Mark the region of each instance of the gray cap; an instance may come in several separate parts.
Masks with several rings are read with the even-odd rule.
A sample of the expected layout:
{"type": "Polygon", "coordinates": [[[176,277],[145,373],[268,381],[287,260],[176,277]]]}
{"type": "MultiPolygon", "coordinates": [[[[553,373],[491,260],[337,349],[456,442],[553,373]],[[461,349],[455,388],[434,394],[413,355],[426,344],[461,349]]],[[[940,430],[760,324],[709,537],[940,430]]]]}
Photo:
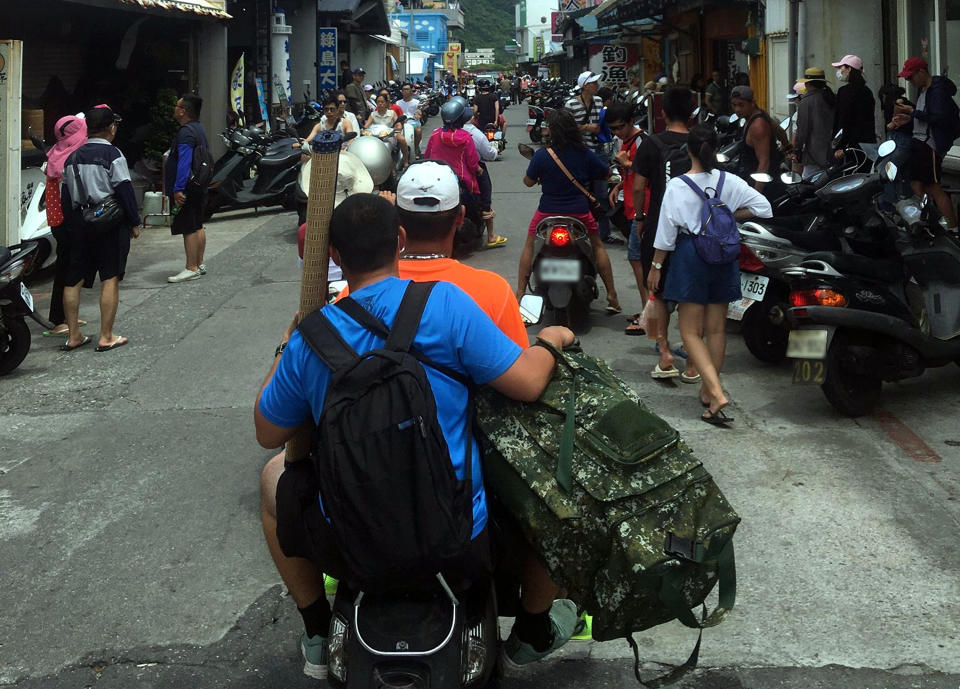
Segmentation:
{"type": "Polygon", "coordinates": [[[731,92],[731,99],[735,98],[753,103],[755,97],[753,90],[748,86],[740,85],[734,87],[731,92]]]}

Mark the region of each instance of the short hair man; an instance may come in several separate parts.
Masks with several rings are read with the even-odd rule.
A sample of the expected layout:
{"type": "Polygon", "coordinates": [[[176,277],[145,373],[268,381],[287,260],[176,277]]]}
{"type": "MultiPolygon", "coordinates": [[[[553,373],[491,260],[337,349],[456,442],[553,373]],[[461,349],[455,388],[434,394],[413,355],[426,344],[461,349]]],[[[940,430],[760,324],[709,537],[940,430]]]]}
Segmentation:
{"type": "MultiPolygon", "coordinates": [[[[324,592],[323,571],[348,578],[318,500],[299,499],[312,472],[308,459],[285,463],[282,452],[269,461],[261,473],[261,516],[270,553],[303,618],[305,631],[301,638],[305,675],[326,678],[326,636],[331,614],[324,592]]],[[[435,286],[427,302],[413,346],[432,361],[493,387],[510,398],[532,401],[539,397],[553,373],[554,358],[543,346],[523,350],[509,340],[463,291],[442,281],[435,286]]],[[[331,256],[341,267],[358,303],[391,325],[407,284],[397,276],[398,259],[407,237],[390,202],[374,195],[359,194],[348,197],[335,209],[330,222],[331,256]]],[[[282,340],[255,406],[256,439],[263,447],[274,448],[289,440],[305,420],[319,421],[332,372],[309,347],[291,323],[282,340]]],[[[522,611],[507,643],[507,658],[516,664],[532,663],[558,648],[572,635],[577,622],[576,607],[569,601],[553,601],[558,589],[548,579],[532,580],[521,596],[522,611]]],[[[459,478],[471,472],[474,478],[474,543],[484,536],[487,517],[479,450],[469,428],[467,388],[426,365],[426,374],[437,402],[438,418],[459,478]]],[[[383,345],[382,339],[363,328],[337,307],[326,307],[323,315],[351,347],[362,353],[383,345]]],[[[553,326],[543,329],[538,337],[560,348],[573,342],[573,334],[565,328],[553,326]]]]}
{"type": "Polygon", "coordinates": [[[420,157],[422,133],[422,114],[420,101],[414,96],[413,85],[405,82],[401,87],[401,99],[395,103],[403,112],[406,117],[404,124],[404,134],[408,144],[413,140],[413,151],[416,158],[420,157]]]}
{"type": "Polygon", "coordinates": [[[344,87],[344,92],[348,100],[347,109],[359,118],[366,119],[368,112],[368,107],[366,103],[367,98],[367,94],[364,88],[365,69],[357,67],[352,71],[352,81],[344,87]]]}
{"type": "Polygon", "coordinates": [[[198,148],[210,149],[204,129],[198,120],[202,105],[202,97],[188,92],[179,98],[174,108],[174,119],[181,125],[171,146],[165,170],[165,183],[173,208],[178,209],[171,222],[171,235],[182,235],[186,259],[185,269],[166,279],[171,283],[179,283],[197,279],[206,274],[204,259],[206,240],[203,222],[207,195],[206,190],[193,190],[187,195],[186,188],[191,176],[193,160],[198,148]]]}
{"type": "Polygon", "coordinates": [[[743,128],[744,149],[741,155],[741,176],[759,191],[769,197],[777,195],[782,188],[777,177],[777,171],[782,160],[782,155],[777,145],[777,139],[775,127],[779,126],[771,120],[770,116],[756,104],[753,91],[749,86],[739,85],[731,90],[731,103],[734,113],[747,121],[743,128]],[[771,183],[755,182],[749,177],[754,173],[769,173],[774,179],[771,183]]]}
{"type": "Polygon", "coordinates": [[[67,341],[59,348],[63,351],[72,351],[92,341],[79,331],[78,314],[81,287],[92,288],[98,272],[101,280],[100,310],[101,324],[96,352],[105,352],[127,344],[128,338],[114,334],[113,329],[119,298],[119,283],[124,277],[131,236],[139,236],[140,218],[126,159],[113,144],[121,118],[107,105],[99,105],[85,112],[88,141],[67,158],[64,167],[61,202],[66,225],[70,233],[71,257],[65,280],[63,303],[69,334],[67,341]],[[123,218],[110,228],[90,227],[82,218],[82,209],[96,205],[113,195],[123,209],[123,218]]]}
{"type": "MultiPolygon", "coordinates": [[[[645,287],[650,270],[654,267],[661,271],[660,291],[663,289],[667,265],[654,263],[654,243],[662,200],[668,181],[690,170],[690,161],[685,149],[689,132],[688,125],[694,108],[692,92],[684,87],[671,87],[663,95],[663,108],[667,126],[666,131],[644,138],[637,149],[632,166],[634,177],[632,188],[636,222],[632,228],[628,244],[628,257],[642,295],[646,294],[645,287]],[[643,213],[645,197],[649,187],[649,214],[643,213]]],[[[650,375],[655,379],[679,377],[690,382],[697,382],[700,378],[689,361],[683,374],[674,366],[674,357],[667,338],[669,313],[662,299],[654,293],[657,316],[657,333],[650,333],[656,338],[659,360],[650,375]]]]}
{"type": "Polygon", "coordinates": [[[957,90],[952,81],[942,76],[931,76],[925,59],[917,57],[907,59],[898,77],[906,79],[917,91],[916,107],[900,103],[894,107],[893,125],[898,128],[913,125],[910,154],[910,182],[913,192],[918,195],[929,194],[948,223],[951,232],[957,232],[957,216],[949,196],[941,187],[943,159],[953,143],[957,129],[956,108],[951,106],[951,101],[957,90]]]}

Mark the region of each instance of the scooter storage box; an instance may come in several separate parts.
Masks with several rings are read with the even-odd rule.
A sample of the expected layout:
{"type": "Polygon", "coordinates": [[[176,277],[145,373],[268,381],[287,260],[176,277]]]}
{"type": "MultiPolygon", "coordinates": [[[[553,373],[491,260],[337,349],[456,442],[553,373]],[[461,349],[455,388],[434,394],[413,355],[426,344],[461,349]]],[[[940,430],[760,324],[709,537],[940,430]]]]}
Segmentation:
{"type": "Polygon", "coordinates": [[[144,193],[142,211],[144,224],[148,226],[167,226],[170,222],[170,218],[167,207],[167,200],[163,193],[159,192],[148,192],[144,193]]]}

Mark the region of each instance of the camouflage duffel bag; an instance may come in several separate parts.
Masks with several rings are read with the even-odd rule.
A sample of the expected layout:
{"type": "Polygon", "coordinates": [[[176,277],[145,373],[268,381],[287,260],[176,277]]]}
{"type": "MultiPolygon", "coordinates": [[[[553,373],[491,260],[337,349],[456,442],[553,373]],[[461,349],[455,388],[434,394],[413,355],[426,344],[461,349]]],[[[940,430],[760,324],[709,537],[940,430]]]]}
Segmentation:
{"type": "Polygon", "coordinates": [[[635,393],[603,362],[576,351],[554,352],[559,364],[541,399],[534,403],[514,402],[487,388],[477,395],[477,416],[483,450],[487,491],[511,515],[556,582],[593,617],[593,639],[604,641],[629,635],[674,619],[698,630],[718,623],[735,599],[735,570],[732,538],[740,520],[709,474],[679,438],[677,431],[645,407],[635,393]],[[698,617],[690,610],[702,603],[719,579],[720,600],[715,612],[698,617]]]}

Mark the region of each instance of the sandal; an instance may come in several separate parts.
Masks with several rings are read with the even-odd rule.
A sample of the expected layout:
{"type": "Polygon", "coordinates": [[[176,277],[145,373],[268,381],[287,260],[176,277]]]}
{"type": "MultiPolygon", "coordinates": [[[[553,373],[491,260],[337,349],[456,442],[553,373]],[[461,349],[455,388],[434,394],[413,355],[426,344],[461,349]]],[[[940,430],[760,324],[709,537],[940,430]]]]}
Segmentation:
{"type": "Polygon", "coordinates": [[[69,352],[73,351],[83,346],[88,344],[92,341],[91,337],[84,335],[82,340],[78,344],[74,345],[70,345],[67,343],[61,344],[59,348],[60,351],[69,352]]]}
{"type": "Polygon", "coordinates": [[[734,417],[727,416],[722,408],[713,413],[709,408],[700,416],[701,420],[712,425],[722,426],[734,422],[734,417]]]}
{"type": "Polygon", "coordinates": [[[625,335],[632,336],[639,336],[645,334],[645,330],[640,324],[639,319],[635,319],[629,321],[624,331],[625,335]]]}
{"type": "Polygon", "coordinates": [[[95,349],[96,352],[106,352],[121,347],[125,345],[129,342],[128,338],[122,336],[118,336],[117,339],[108,345],[98,345],[95,349]]]}
{"type": "Polygon", "coordinates": [[[492,239],[486,242],[486,248],[493,248],[500,247],[506,244],[508,240],[505,236],[497,235],[492,239]]]}
{"type": "MultiPolygon", "coordinates": [[[[40,334],[44,337],[58,337],[69,336],[69,328],[64,324],[64,329],[55,328],[51,330],[45,330],[40,334]]],[[[83,320],[78,320],[78,328],[87,325],[87,322],[83,320]]]]}

